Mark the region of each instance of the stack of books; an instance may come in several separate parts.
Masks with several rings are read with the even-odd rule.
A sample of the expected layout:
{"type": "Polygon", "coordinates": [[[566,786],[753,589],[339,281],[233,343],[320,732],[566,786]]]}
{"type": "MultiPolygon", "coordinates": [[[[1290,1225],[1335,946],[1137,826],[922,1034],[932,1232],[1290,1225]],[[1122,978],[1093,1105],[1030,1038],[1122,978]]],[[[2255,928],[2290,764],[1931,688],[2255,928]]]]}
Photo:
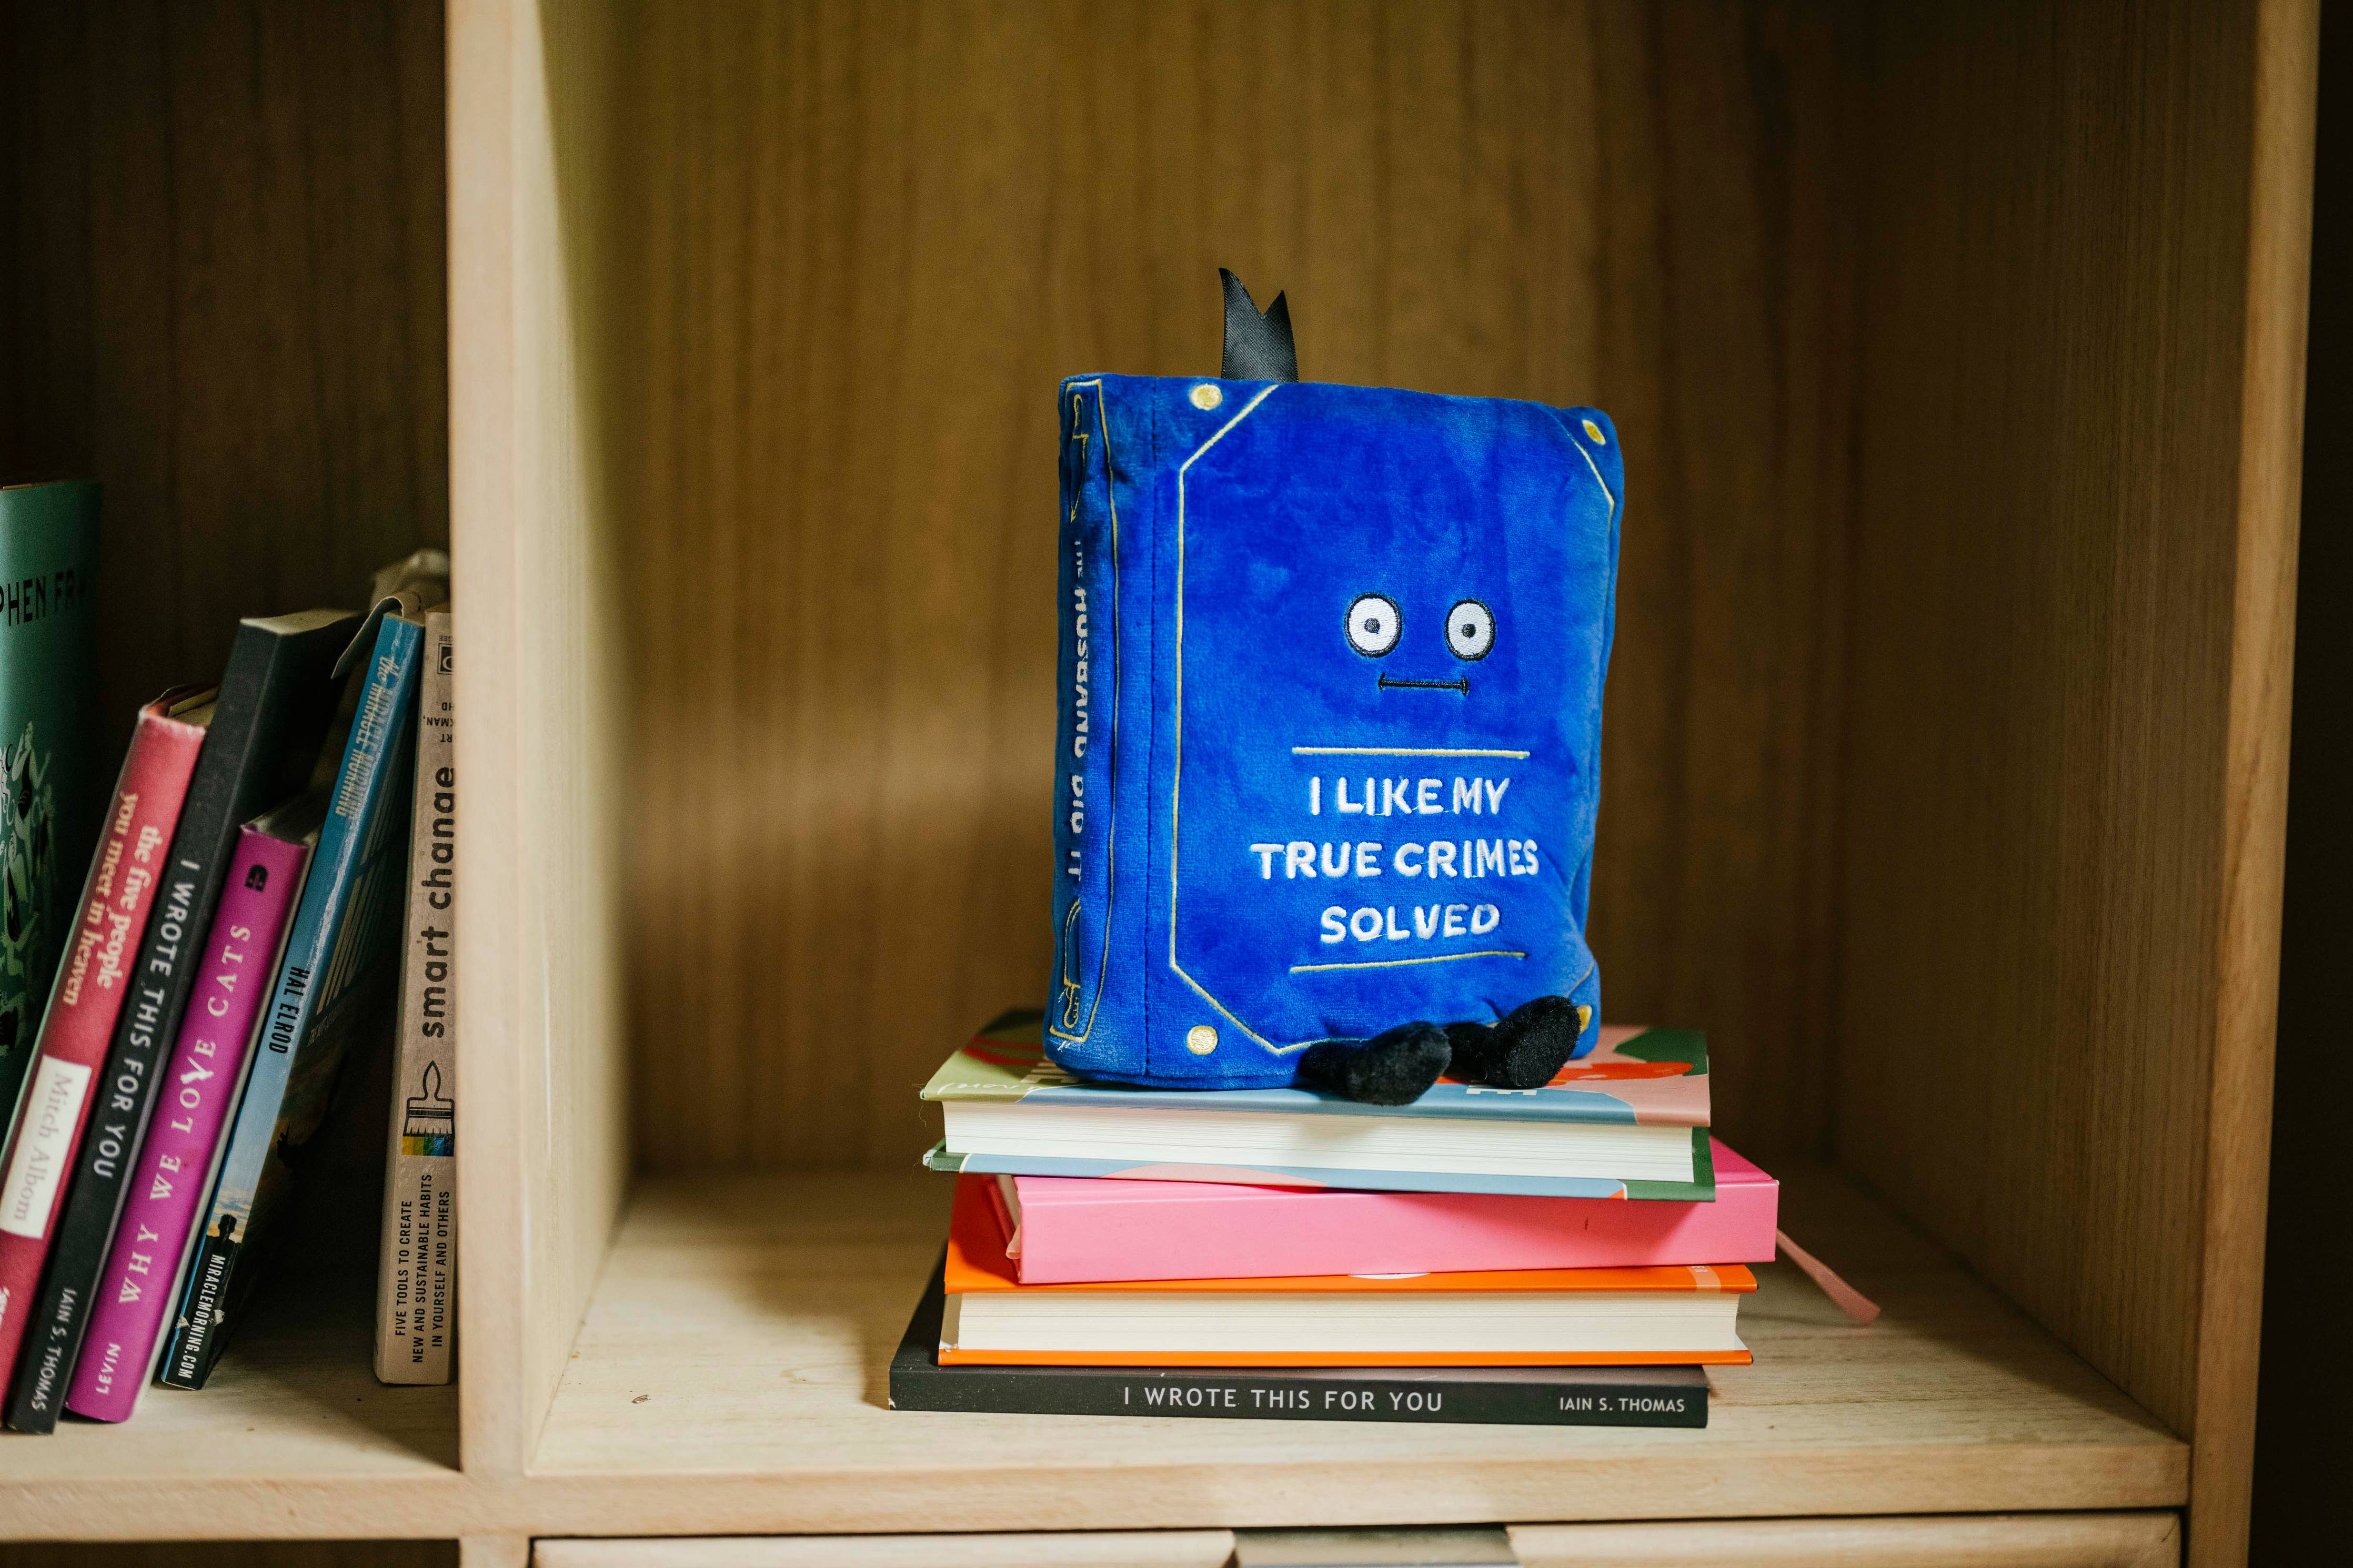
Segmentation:
{"type": "MultiPolygon", "coordinates": [[[[88,669],[95,588],[87,559],[44,573],[38,597],[47,623],[0,641],[0,707],[13,717],[34,679],[51,694],[22,733],[9,807],[45,823],[9,877],[8,1023],[0,1045],[0,1415],[17,1432],[47,1433],[63,1415],[124,1421],[150,1384],[201,1389],[253,1303],[348,1063],[398,1075],[388,1153],[377,1365],[385,1381],[448,1382],[454,1319],[448,976],[455,806],[447,555],[427,550],[382,572],[369,613],[324,609],[240,621],[216,683],[169,690],[140,709],[111,799],[97,794],[86,815],[94,844],[60,843],[74,818],[69,761],[95,737],[88,669]]],[[[50,485],[0,494],[0,537],[95,552],[96,487],[50,485]]]]}
{"type": "Polygon", "coordinates": [[[1085,1082],[1044,1058],[1037,1012],[1007,1013],[948,1058],[922,1093],[943,1107],[945,1136],[926,1161],[957,1181],[944,1255],[892,1366],[893,1407],[1047,1413],[1696,1426],[1706,1424],[1706,1365],[1748,1363],[1736,1326],[1740,1303],[1775,1248],[1778,1184],[1710,1135],[1706,1043],[1689,1030],[1604,1028],[1598,1049],[1538,1089],[1514,1090],[1443,1080],[1409,1106],[1377,1107],[1296,1089],[1180,1093],[1085,1082]]]}

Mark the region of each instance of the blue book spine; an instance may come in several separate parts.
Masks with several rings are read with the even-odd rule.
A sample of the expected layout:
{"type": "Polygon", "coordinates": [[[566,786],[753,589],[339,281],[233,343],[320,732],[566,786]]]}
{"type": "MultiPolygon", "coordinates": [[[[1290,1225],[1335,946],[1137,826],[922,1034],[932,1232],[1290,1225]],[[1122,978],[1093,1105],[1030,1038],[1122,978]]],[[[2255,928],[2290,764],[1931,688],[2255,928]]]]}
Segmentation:
{"type": "Polygon", "coordinates": [[[308,880],[289,937],[243,1099],[235,1120],[158,1381],[173,1387],[201,1388],[218,1355],[228,1325],[259,1273],[257,1258],[286,1198],[285,1150],[305,1141],[322,1115],[352,1035],[381,1010],[367,1005],[392,973],[405,858],[422,627],[389,614],[383,617],[308,880]]]}
{"type": "MultiPolygon", "coordinates": [[[[1112,971],[1114,833],[1120,824],[1115,768],[1120,757],[1120,702],[1123,692],[1119,589],[1123,544],[1112,488],[1117,455],[1104,412],[1102,377],[1068,381],[1062,390],[1062,501],[1058,596],[1060,636],[1054,876],[1050,908],[1055,951],[1051,999],[1045,1023],[1060,1058],[1079,1067],[1121,1060],[1111,1022],[1102,1018],[1104,987],[1120,980],[1112,971]]],[[[1141,928],[1125,934],[1140,944],[1141,928]]]]}

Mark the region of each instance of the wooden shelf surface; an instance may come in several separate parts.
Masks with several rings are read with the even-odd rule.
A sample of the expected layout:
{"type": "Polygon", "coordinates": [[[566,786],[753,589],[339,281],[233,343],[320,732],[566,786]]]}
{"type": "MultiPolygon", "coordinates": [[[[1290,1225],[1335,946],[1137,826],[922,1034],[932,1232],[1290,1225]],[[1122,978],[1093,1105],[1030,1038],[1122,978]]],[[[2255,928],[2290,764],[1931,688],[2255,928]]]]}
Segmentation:
{"type": "Polygon", "coordinates": [[[386,1388],[372,1376],[375,1247],[373,1226],[305,1227],[267,1280],[254,1319],[231,1344],[206,1390],[195,1393],[148,1388],[132,1420],[114,1426],[68,1418],[51,1436],[0,1434],[0,1539],[131,1540],[214,1538],[427,1536],[444,1532],[435,1516],[461,1497],[456,1387],[386,1388]]]}
{"type": "Polygon", "coordinates": [[[963,1415],[889,1411],[885,1369],[944,1234],[948,1182],[922,1173],[665,1180],[641,1189],[616,1237],[528,1476],[495,1481],[459,1473],[455,1390],[383,1388],[368,1371],[369,1299],[358,1253],[282,1268],[263,1310],[202,1394],[152,1391],[131,1424],[69,1424],[51,1438],[0,1437],[0,1538],[100,1540],[438,1535],[487,1529],[563,1535],[1027,1530],[1050,1518],[1058,1530],[2168,1508],[2187,1497],[2187,1447],[2055,1342],[1839,1177],[1804,1170],[1785,1179],[1784,1226],[1887,1308],[1880,1324],[1855,1329],[1793,1268],[1769,1265],[1742,1319],[1757,1365],[1718,1370],[1705,1432],[963,1415]]]}
{"type": "Polygon", "coordinates": [[[539,1527],[571,1533],[826,1531],[942,1530],[1086,1529],[2178,1507],[2187,1496],[2188,1447],[2056,1342],[1839,1176],[1804,1169],[1785,1178],[1784,1227],[1886,1308],[1878,1325],[1854,1328],[1794,1268],[1768,1266],[1741,1322],[1757,1364],[1715,1371],[1710,1426],[1704,1432],[1010,1416],[890,1412],[885,1369],[944,1235],[948,1183],[921,1173],[660,1181],[641,1188],[620,1226],[540,1441],[528,1489],[539,1527]]]}

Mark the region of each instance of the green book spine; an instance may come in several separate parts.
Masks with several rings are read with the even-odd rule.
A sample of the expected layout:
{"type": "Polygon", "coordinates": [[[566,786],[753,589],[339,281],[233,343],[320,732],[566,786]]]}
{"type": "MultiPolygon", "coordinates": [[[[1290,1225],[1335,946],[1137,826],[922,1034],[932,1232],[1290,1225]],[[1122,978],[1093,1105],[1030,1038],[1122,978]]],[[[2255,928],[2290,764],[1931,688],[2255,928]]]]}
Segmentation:
{"type": "Polygon", "coordinates": [[[0,487],[0,1137],[5,1137],[30,1058],[94,838],[104,783],[96,771],[96,606],[100,487],[88,480],[0,487]]]}

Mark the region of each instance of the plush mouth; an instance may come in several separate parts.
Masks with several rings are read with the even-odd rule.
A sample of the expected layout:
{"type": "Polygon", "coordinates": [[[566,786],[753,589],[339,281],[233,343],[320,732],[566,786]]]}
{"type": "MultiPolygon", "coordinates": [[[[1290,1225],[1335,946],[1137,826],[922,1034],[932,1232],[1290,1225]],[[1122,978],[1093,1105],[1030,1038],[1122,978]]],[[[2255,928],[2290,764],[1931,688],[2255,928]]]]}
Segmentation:
{"type": "Polygon", "coordinates": [[[1451,680],[1430,680],[1398,679],[1383,674],[1378,679],[1377,684],[1382,689],[1444,689],[1456,691],[1467,697],[1469,688],[1467,679],[1459,679],[1451,680]]]}

